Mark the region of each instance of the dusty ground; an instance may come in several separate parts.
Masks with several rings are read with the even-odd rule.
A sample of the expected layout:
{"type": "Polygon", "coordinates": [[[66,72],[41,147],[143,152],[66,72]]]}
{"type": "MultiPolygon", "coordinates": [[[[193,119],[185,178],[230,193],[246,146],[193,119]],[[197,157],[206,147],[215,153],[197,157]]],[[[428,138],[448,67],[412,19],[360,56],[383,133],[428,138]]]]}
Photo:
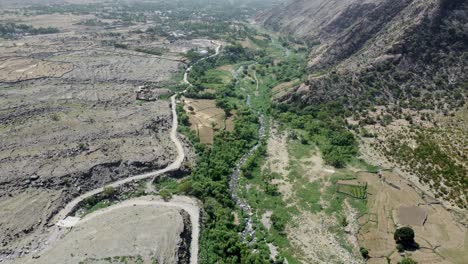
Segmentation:
{"type": "Polygon", "coordinates": [[[152,259],[157,259],[159,263],[176,263],[178,258],[177,253],[181,238],[181,234],[184,230],[184,218],[179,209],[170,207],[147,205],[134,206],[130,205],[117,210],[101,211],[89,215],[76,226],[71,229],[58,240],[53,248],[43,254],[37,259],[19,259],[20,263],[64,263],[78,263],[82,261],[91,261],[122,256],[141,256],[145,263],[151,263],[152,259]]]}
{"type": "Polygon", "coordinates": [[[283,199],[286,201],[290,199],[293,191],[292,190],[293,187],[291,183],[287,181],[288,168],[289,162],[289,154],[287,148],[287,134],[279,132],[276,128],[272,128],[269,135],[267,147],[267,152],[268,158],[263,168],[277,173],[282,176],[281,178],[273,179],[273,184],[277,184],[279,189],[282,194],[283,199]]]}
{"type": "Polygon", "coordinates": [[[297,85],[298,85],[299,81],[297,80],[292,80],[294,81],[286,82],[282,83],[272,88],[272,94],[273,98],[280,98],[285,95],[293,88],[297,85]]]}
{"type": "Polygon", "coordinates": [[[293,246],[301,252],[300,259],[306,263],[362,263],[362,262],[345,249],[341,247],[334,234],[327,230],[328,228],[337,224],[330,218],[323,214],[313,214],[308,212],[304,212],[292,221],[295,223],[287,229],[288,236],[293,246]]]}
{"type": "Polygon", "coordinates": [[[466,251],[468,240],[467,228],[456,222],[452,215],[439,204],[429,204],[435,200],[421,198],[421,193],[415,190],[406,180],[391,172],[383,172],[384,181],[375,174],[367,173],[358,173],[359,180],[368,182],[368,200],[369,214],[360,217],[361,228],[359,234],[359,241],[362,246],[369,249],[371,258],[368,263],[386,263],[385,256],[389,256],[394,264],[401,258],[396,250],[393,235],[395,228],[404,224],[414,223],[411,227],[415,230],[416,241],[422,249],[410,253],[414,259],[421,263],[463,263],[466,258],[466,251]],[[421,216],[411,211],[403,210],[403,219],[399,218],[399,210],[408,207],[416,207],[428,216],[423,225],[420,220],[421,216]]]}
{"type": "Polygon", "coordinates": [[[225,112],[220,108],[216,106],[215,100],[199,99],[183,98],[184,108],[188,115],[191,127],[197,134],[199,138],[201,143],[206,144],[212,144],[213,142],[214,134],[216,130],[224,129],[228,127],[232,128],[232,120],[227,127],[225,119],[225,112]]]}

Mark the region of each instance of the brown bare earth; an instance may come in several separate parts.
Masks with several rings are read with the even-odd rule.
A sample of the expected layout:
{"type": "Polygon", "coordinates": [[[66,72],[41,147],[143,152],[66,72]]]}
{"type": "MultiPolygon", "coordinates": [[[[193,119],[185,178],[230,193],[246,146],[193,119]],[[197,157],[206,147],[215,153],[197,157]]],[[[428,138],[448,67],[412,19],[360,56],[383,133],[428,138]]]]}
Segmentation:
{"type": "Polygon", "coordinates": [[[422,226],[425,222],[427,219],[427,215],[426,210],[420,207],[416,206],[402,206],[398,208],[397,218],[398,217],[399,224],[406,226],[422,226]]]}
{"type": "Polygon", "coordinates": [[[415,231],[416,241],[422,249],[407,253],[414,259],[420,263],[464,263],[462,260],[466,251],[468,235],[464,226],[456,222],[452,214],[439,204],[432,204],[435,200],[423,196],[407,181],[392,172],[384,172],[381,180],[377,174],[367,173],[358,173],[358,180],[368,182],[368,201],[369,213],[358,218],[361,225],[359,233],[359,241],[362,246],[368,248],[371,258],[367,263],[386,263],[385,257],[388,256],[394,264],[401,258],[395,247],[393,236],[395,229],[402,226],[411,226],[415,231]]]}
{"type": "Polygon", "coordinates": [[[293,81],[282,83],[272,88],[272,94],[274,98],[279,98],[287,94],[293,88],[297,85],[299,81],[297,80],[293,80],[293,81]]]}

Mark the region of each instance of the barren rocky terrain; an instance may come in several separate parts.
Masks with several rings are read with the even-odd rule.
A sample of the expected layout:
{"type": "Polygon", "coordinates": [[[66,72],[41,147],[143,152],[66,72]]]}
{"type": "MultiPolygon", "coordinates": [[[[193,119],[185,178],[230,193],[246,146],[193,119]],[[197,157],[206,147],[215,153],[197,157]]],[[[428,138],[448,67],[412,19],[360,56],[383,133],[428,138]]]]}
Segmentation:
{"type": "MultiPolygon", "coordinates": [[[[169,131],[172,126],[172,116],[169,100],[158,100],[153,102],[137,101],[135,91],[142,85],[149,85],[155,89],[170,85],[172,77],[181,67],[181,57],[176,53],[170,53],[159,56],[114,47],[105,41],[118,39],[121,34],[128,34],[128,44],[135,40],[129,33],[130,29],[120,29],[118,34],[112,36],[96,28],[81,27],[76,23],[88,18],[71,15],[40,15],[36,16],[3,16],[1,23],[13,22],[37,25],[37,21],[52,21],[46,25],[60,27],[60,33],[44,35],[22,36],[17,38],[0,40],[0,200],[2,215],[0,222],[0,260],[25,254],[35,248],[35,242],[50,223],[51,218],[67,201],[81,193],[121,178],[165,167],[175,159],[176,153],[174,144],[169,137],[169,131]]],[[[169,45],[169,41],[161,40],[148,45],[169,45]]],[[[185,42],[180,49],[187,49],[191,43],[185,42]]],[[[203,45],[202,41],[193,45],[203,45]]]]}

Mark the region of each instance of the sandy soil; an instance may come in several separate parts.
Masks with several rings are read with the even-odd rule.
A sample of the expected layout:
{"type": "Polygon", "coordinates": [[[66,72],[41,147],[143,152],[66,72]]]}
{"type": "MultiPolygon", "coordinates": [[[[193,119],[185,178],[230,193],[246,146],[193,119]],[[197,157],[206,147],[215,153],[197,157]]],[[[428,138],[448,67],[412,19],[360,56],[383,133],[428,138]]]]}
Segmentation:
{"type": "Polygon", "coordinates": [[[263,168],[272,172],[278,173],[281,177],[276,179],[273,179],[272,183],[277,185],[282,195],[284,201],[288,201],[291,197],[293,192],[293,187],[291,183],[287,180],[289,161],[289,155],[287,147],[287,135],[284,133],[280,133],[276,128],[272,126],[268,140],[267,149],[267,153],[268,157],[266,162],[263,168]]]}
{"type": "Polygon", "coordinates": [[[288,93],[298,82],[298,80],[293,80],[293,81],[282,83],[272,88],[272,94],[273,98],[280,98],[288,93]]]}
{"type": "Polygon", "coordinates": [[[293,246],[301,252],[300,259],[304,261],[304,263],[362,263],[362,261],[358,260],[348,251],[341,247],[334,234],[333,234],[328,231],[328,227],[336,224],[329,217],[322,214],[315,214],[304,212],[302,214],[293,219],[294,225],[288,225],[287,232],[289,238],[293,246]]]}
{"type": "Polygon", "coordinates": [[[271,228],[272,223],[271,221],[272,211],[268,211],[264,213],[261,217],[261,221],[264,227],[268,230],[271,228]]]}

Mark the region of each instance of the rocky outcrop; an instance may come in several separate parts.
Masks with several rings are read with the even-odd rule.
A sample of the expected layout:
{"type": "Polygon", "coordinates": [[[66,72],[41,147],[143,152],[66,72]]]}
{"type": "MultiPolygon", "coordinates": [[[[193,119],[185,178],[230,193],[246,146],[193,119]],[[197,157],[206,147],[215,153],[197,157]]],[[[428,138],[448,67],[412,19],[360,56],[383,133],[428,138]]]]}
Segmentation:
{"type": "Polygon", "coordinates": [[[190,220],[190,215],[184,210],[180,210],[180,215],[182,216],[184,224],[184,228],[182,233],[180,235],[180,241],[178,247],[177,253],[178,259],[177,263],[180,264],[186,264],[190,263],[190,254],[191,256],[190,248],[192,237],[192,224],[190,220]]]}
{"type": "Polygon", "coordinates": [[[351,108],[361,109],[376,104],[384,104],[394,103],[418,109],[426,108],[443,110],[463,106],[468,78],[468,31],[466,27],[468,20],[468,2],[461,0],[302,0],[296,0],[259,15],[257,21],[271,28],[306,40],[311,48],[309,63],[310,76],[305,85],[282,97],[280,101],[303,105],[318,104],[329,101],[338,101],[351,108]]]}

